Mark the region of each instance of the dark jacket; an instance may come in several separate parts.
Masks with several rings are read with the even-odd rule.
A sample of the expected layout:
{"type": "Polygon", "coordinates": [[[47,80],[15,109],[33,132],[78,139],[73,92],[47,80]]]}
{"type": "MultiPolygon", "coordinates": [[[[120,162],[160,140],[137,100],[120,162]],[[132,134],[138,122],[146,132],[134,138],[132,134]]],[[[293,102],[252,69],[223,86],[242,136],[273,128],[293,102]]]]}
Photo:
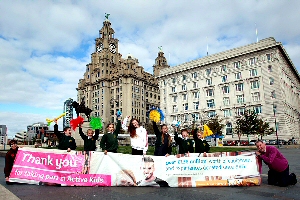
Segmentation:
{"type": "Polygon", "coordinates": [[[118,148],[118,140],[117,138],[120,131],[121,125],[121,121],[119,120],[117,120],[117,125],[115,131],[112,133],[108,133],[104,134],[102,138],[100,143],[100,147],[101,147],[103,151],[106,150],[109,152],[116,152],[118,148]]]}
{"type": "Polygon", "coordinates": [[[195,153],[200,153],[209,152],[210,148],[210,146],[206,140],[202,140],[197,137],[197,131],[194,131],[193,136],[195,143],[195,153]]]}
{"type": "Polygon", "coordinates": [[[172,149],[171,142],[171,138],[169,134],[166,134],[164,138],[164,141],[162,141],[162,132],[160,132],[155,122],[153,122],[153,128],[156,136],[155,149],[154,155],[157,156],[165,156],[166,154],[170,154],[171,156],[172,149]]]}
{"type": "Polygon", "coordinates": [[[194,153],[193,141],[190,139],[186,139],[186,140],[182,138],[178,137],[178,133],[176,131],[175,134],[174,138],[175,142],[179,145],[179,154],[184,154],[189,152],[190,153],[194,153]]]}
{"type": "Polygon", "coordinates": [[[96,149],[96,142],[99,136],[99,129],[95,129],[95,133],[90,140],[87,135],[84,134],[81,127],[79,127],[79,133],[81,137],[84,141],[84,151],[95,151],[96,149]]]}
{"type": "Polygon", "coordinates": [[[56,123],[54,126],[54,133],[57,137],[59,141],[58,149],[63,150],[67,150],[69,147],[71,150],[75,150],[77,146],[76,145],[75,139],[71,136],[67,136],[63,133],[60,133],[58,130],[58,126],[56,123]]]}
{"type": "Polygon", "coordinates": [[[15,149],[10,148],[10,150],[6,153],[5,160],[5,166],[4,171],[5,177],[9,177],[14,163],[14,161],[16,157],[16,155],[18,151],[18,147],[15,149]]]}

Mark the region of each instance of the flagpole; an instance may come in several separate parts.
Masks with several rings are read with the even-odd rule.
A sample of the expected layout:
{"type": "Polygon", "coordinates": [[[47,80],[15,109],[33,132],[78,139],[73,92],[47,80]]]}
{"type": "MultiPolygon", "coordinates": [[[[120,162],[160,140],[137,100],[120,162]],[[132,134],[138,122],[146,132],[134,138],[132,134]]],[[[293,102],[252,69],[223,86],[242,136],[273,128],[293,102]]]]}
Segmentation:
{"type": "Polygon", "coordinates": [[[258,42],[258,34],[257,25],[255,23],[256,33],[256,37],[257,41],[255,42],[258,42]]]}

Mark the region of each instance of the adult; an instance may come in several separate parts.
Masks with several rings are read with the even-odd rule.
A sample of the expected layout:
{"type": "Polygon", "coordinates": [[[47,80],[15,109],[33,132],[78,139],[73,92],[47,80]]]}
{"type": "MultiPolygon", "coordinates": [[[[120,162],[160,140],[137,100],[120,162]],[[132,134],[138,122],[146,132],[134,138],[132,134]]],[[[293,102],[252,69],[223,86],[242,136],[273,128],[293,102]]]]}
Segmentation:
{"type": "Polygon", "coordinates": [[[11,147],[9,151],[6,153],[5,160],[5,166],[4,171],[6,184],[12,184],[9,181],[9,177],[12,170],[13,165],[16,157],[17,151],[18,153],[18,148],[17,141],[15,140],[11,140],[9,143],[10,147],[11,147]]]}
{"type": "Polygon", "coordinates": [[[278,186],[285,187],[289,185],[295,185],[297,182],[296,175],[293,173],[289,174],[289,166],[288,161],[281,153],[276,147],[270,145],[266,145],[263,141],[259,140],[257,141],[256,142],[256,146],[258,150],[256,153],[258,159],[259,165],[259,171],[261,174],[262,170],[262,160],[269,167],[268,176],[268,184],[270,185],[274,185],[278,186]]]}
{"type": "Polygon", "coordinates": [[[161,133],[159,130],[155,122],[153,122],[153,127],[156,137],[155,148],[154,155],[157,156],[168,156],[171,154],[172,150],[171,142],[172,142],[171,136],[168,133],[168,128],[166,124],[163,124],[161,127],[161,133]]]}
{"type": "Polygon", "coordinates": [[[163,187],[169,187],[169,186],[167,182],[161,179],[156,177],[154,174],[155,169],[154,164],[154,160],[150,157],[143,157],[143,161],[142,168],[145,179],[138,182],[137,185],[140,186],[146,186],[163,187]]]}
{"type": "Polygon", "coordinates": [[[137,119],[133,118],[130,121],[128,129],[128,131],[130,134],[131,143],[132,149],[132,155],[145,155],[148,149],[148,137],[146,129],[142,127],[137,119]]]}

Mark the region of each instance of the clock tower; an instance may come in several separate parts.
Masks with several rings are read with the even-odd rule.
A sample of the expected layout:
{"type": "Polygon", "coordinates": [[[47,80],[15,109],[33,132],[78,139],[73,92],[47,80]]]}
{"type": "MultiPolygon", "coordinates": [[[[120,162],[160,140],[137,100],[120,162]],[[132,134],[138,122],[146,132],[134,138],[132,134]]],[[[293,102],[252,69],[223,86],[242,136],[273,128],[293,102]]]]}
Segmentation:
{"type": "Polygon", "coordinates": [[[161,48],[160,46],[157,58],[155,60],[155,64],[153,66],[153,71],[154,77],[158,77],[161,69],[169,68],[170,67],[167,63],[167,61],[162,50],[162,46],[161,48]]]}

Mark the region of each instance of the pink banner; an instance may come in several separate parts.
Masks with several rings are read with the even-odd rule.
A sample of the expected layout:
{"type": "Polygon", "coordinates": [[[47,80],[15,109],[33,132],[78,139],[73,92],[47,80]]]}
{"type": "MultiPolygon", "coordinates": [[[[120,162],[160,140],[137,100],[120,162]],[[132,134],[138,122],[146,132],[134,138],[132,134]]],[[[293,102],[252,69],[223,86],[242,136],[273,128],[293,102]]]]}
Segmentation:
{"type": "Polygon", "coordinates": [[[82,174],[87,173],[85,169],[86,165],[86,162],[88,162],[88,154],[84,155],[72,154],[66,153],[62,154],[41,152],[36,152],[19,149],[10,177],[12,179],[16,178],[22,180],[32,180],[45,184],[53,183],[74,186],[111,186],[111,175],[93,174],[82,174]]]}

